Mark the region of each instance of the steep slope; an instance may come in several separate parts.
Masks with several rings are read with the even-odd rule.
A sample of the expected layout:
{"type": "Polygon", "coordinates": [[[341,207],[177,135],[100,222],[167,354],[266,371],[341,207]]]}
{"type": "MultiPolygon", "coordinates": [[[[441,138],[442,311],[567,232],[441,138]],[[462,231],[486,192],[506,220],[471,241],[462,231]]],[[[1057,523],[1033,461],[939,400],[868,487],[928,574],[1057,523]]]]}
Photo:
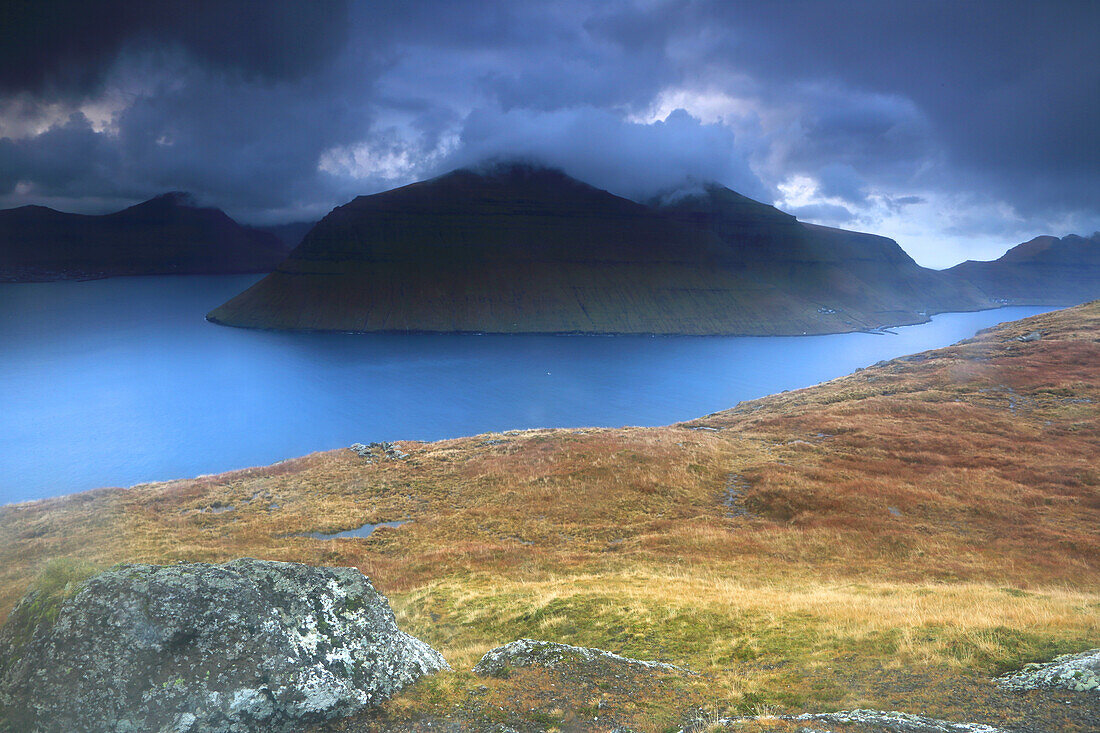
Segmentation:
{"type": "Polygon", "coordinates": [[[683,223],[708,229],[724,241],[738,266],[779,288],[800,293],[801,297],[817,302],[840,330],[921,322],[928,313],[971,310],[989,306],[985,298],[975,289],[948,282],[940,273],[920,266],[891,238],[803,223],[776,208],[752,200],[722,186],[710,184],[700,193],[657,206],[663,214],[683,223]]]}
{"type": "Polygon", "coordinates": [[[1100,231],[1088,238],[1070,234],[1060,239],[1052,236],[1041,236],[1016,246],[994,261],[967,261],[951,268],[945,272],[960,282],[972,285],[989,298],[1003,303],[1028,304],[1071,305],[1100,297],[1100,231]]]}
{"type": "Polygon", "coordinates": [[[240,225],[218,209],[196,207],[185,193],[168,193],[116,213],[99,216],[65,213],[35,205],[0,211],[0,281],[40,281],[62,279],[84,279],[120,275],[266,272],[271,270],[286,256],[287,250],[274,235],[240,225]]]}
{"type": "Polygon", "coordinates": [[[210,321],[244,327],[357,331],[544,332],[708,334],[794,334],[844,331],[925,320],[924,311],[982,307],[983,303],[958,296],[946,305],[919,279],[937,276],[917,267],[892,240],[802,225],[792,217],[724,189],[712,188],[701,212],[686,203],[657,209],[623,199],[548,169],[511,165],[480,172],[461,170],[427,181],[355,200],[325,216],[274,274],[209,314],[210,321]],[[874,262],[866,276],[890,278],[884,287],[860,278],[853,255],[874,262]],[[898,300],[890,292],[897,282],[905,282],[907,297],[898,300]]]}

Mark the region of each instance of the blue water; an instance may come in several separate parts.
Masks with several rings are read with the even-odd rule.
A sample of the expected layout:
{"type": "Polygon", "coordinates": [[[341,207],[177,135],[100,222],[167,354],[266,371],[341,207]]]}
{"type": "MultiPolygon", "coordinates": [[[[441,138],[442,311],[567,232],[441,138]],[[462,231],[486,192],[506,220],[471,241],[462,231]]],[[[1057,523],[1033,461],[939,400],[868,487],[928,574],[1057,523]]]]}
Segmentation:
{"type": "Polygon", "coordinates": [[[385,522],[374,524],[369,523],[353,529],[329,534],[318,532],[309,533],[307,536],[317,539],[365,538],[370,537],[378,527],[394,528],[399,527],[408,522],[399,520],[385,522]]]}
{"type": "Polygon", "coordinates": [[[81,283],[0,284],[0,504],[96,488],[186,477],[269,463],[314,451],[382,440],[433,439],[528,427],[660,425],[728,408],[739,401],[821,382],[883,359],[953,343],[986,326],[1050,309],[1022,308],[937,316],[930,324],[895,329],[896,335],[850,334],[803,337],[621,337],[298,334],[241,330],[205,323],[203,315],[256,280],[256,276],[119,278],[81,283]]]}

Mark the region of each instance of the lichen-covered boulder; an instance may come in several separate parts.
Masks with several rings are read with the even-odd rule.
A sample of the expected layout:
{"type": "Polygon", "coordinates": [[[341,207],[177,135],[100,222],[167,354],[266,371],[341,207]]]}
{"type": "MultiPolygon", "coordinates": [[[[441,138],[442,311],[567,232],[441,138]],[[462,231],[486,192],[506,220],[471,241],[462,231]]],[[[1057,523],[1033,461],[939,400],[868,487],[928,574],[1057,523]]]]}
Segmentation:
{"type": "Polygon", "coordinates": [[[1100,695],[1100,648],[1076,654],[1059,656],[1050,662],[1029,664],[1019,671],[1002,676],[997,681],[1002,688],[1020,691],[1041,688],[1061,689],[1078,692],[1090,692],[1100,695]]]}
{"type": "Polygon", "coordinates": [[[688,670],[668,663],[634,659],[596,648],[581,647],[552,642],[534,640],[524,638],[495,648],[486,653],[473,669],[473,673],[483,676],[503,676],[512,668],[531,667],[535,666],[556,669],[563,669],[575,667],[619,667],[623,666],[658,671],[694,674],[688,670]]]}
{"type": "MultiPolygon", "coordinates": [[[[698,730],[703,726],[707,729],[722,728],[732,730],[741,729],[745,723],[766,720],[777,720],[797,723],[808,722],[818,722],[830,725],[857,726],[859,731],[870,733],[1009,733],[1003,729],[980,723],[955,722],[919,715],[895,711],[885,711],[865,709],[856,709],[829,713],[809,713],[798,715],[769,716],[765,718],[758,716],[750,716],[701,721],[700,725],[682,729],[680,733],[698,730]]],[[[801,731],[818,730],[802,727],[801,731]]]]}
{"type": "Polygon", "coordinates": [[[92,577],[54,608],[43,611],[42,600],[32,591],[19,603],[0,632],[0,717],[11,731],[151,731],[194,732],[298,731],[306,724],[344,716],[379,703],[420,677],[448,667],[439,652],[398,629],[388,602],[358,570],[242,559],[225,564],[123,565],[92,577]]]}

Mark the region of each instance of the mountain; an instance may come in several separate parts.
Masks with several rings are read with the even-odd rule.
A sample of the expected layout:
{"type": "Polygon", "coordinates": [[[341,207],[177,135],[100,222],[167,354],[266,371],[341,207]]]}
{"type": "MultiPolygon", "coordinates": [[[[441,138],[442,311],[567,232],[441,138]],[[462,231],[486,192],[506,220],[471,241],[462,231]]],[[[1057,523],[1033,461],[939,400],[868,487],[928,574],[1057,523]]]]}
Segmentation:
{"type": "Polygon", "coordinates": [[[593,187],[555,170],[521,165],[503,165],[481,170],[460,170],[429,180],[355,200],[334,210],[313,228],[276,271],[208,315],[213,322],[243,327],[351,331],[660,333],[667,334],[793,334],[847,331],[923,321],[930,312],[988,307],[988,303],[967,288],[945,288],[938,273],[918,267],[895,242],[886,238],[802,224],[791,216],[716,185],[675,201],[646,206],[593,187]]]}
{"type": "Polygon", "coordinates": [[[0,211],[0,281],[44,281],[62,279],[88,279],[121,275],[267,272],[273,270],[289,251],[274,234],[243,226],[218,209],[197,207],[186,193],[168,193],[118,212],[99,216],[65,213],[36,205],[0,211]]]}
{"type": "Polygon", "coordinates": [[[1052,236],[1041,236],[1016,246],[995,261],[966,261],[946,271],[949,275],[978,289],[987,297],[998,302],[1018,304],[1070,305],[1100,298],[1100,231],[1089,237],[1070,235],[1060,238],[1052,236]]]}
{"type": "Polygon", "coordinates": [[[316,225],[317,221],[298,221],[283,224],[271,225],[259,225],[254,228],[275,235],[284,246],[288,252],[298,245],[306,234],[316,225]]]}
{"type": "Polygon", "coordinates": [[[821,316],[830,316],[834,330],[923,322],[927,313],[972,310],[986,306],[984,298],[975,289],[948,282],[938,272],[919,266],[894,240],[884,237],[799,222],[794,216],[748,198],[718,184],[709,184],[699,193],[667,202],[653,202],[661,213],[681,223],[711,231],[727,245],[736,268],[782,291],[819,305],[821,316]]]}

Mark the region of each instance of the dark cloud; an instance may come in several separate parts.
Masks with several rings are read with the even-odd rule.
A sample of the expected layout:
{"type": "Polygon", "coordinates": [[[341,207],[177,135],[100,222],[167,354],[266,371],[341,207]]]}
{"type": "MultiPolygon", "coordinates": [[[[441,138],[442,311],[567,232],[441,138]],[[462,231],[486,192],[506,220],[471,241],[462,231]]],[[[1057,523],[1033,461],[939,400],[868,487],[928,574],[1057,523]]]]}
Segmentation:
{"type": "Polygon", "coordinates": [[[852,211],[843,206],[831,204],[811,204],[798,207],[789,207],[788,212],[803,221],[817,223],[838,225],[853,221],[855,217],[852,211]]]}
{"type": "Polygon", "coordinates": [[[865,179],[857,173],[851,165],[830,163],[817,170],[817,178],[819,182],[822,195],[829,197],[836,197],[854,203],[860,203],[867,200],[867,185],[865,179]]]}
{"type": "Polygon", "coordinates": [[[891,147],[899,142],[910,151],[924,137],[928,147],[941,146],[948,159],[941,181],[989,188],[1021,208],[1094,206],[1100,185],[1100,137],[1092,133],[1100,116],[1100,64],[1096,63],[1095,36],[1100,24],[1100,3],[1069,0],[1036,3],[1029,0],[999,0],[992,2],[857,0],[732,3],[718,1],[685,3],[679,13],[656,16],[639,30],[637,17],[619,31],[651,40],[655,28],[663,28],[666,39],[687,35],[701,39],[696,67],[712,77],[730,69],[740,70],[770,89],[769,96],[799,104],[806,84],[830,86],[839,96],[862,93],[881,100],[897,100],[899,110],[823,106],[820,99],[807,110],[806,150],[793,151],[802,164],[860,151],[869,172],[877,171],[870,149],[880,147],[879,161],[892,164],[891,147]],[[901,129],[913,112],[928,120],[927,131],[901,129]]]}
{"type": "Polygon", "coordinates": [[[120,163],[116,149],[105,143],[104,138],[93,130],[90,122],[83,115],[74,114],[62,124],[56,125],[41,135],[25,140],[0,139],[0,193],[10,193],[22,181],[33,178],[36,185],[56,196],[72,197],[91,192],[110,195],[116,194],[113,173],[120,163]]]}
{"type": "Polygon", "coordinates": [[[903,196],[889,199],[893,205],[900,207],[903,206],[926,203],[926,199],[919,196],[912,195],[908,196],[903,196]]]}
{"type": "Polygon", "coordinates": [[[905,207],[910,206],[927,203],[927,199],[923,197],[914,195],[906,196],[883,196],[883,204],[891,211],[895,213],[901,212],[905,207]]]}
{"type": "Polygon", "coordinates": [[[441,163],[441,168],[470,166],[487,159],[518,157],[556,167],[596,186],[639,200],[658,192],[676,188],[693,179],[705,181],[718,180],[750,196],[767,199],[769,192],[749,167],[732,131],[720,125],[706,125],[679,109],[653,125],[632,124],[609,112],[586,108],[549,113],[525,110],[496,113],[477,111],[466,119],[460,149],[441,163]]]}
{"type": "Polygon", "coordinates": [[[0,23],[5,39],[0,45],[0,92],[83,96],[100,90],[120,54],[128,50],[180,50],[198,63],[261,80],[296,78],[322,64],[343,46],[347,25],[347,4],[340,0],[301,2],[294,0],[266,0],[262,5],[246,0],[161,0],[157,2],[126,0],[7,0],[0,9],[0,23]]]}
{"type": "Polygon", "coordinates": [[[813,179],[819,200],[797,199],[809,219],[869,222],[940,212],[926,224],[963,235],[1072,226],[1090,231],[1100,224],[1100,137],[1093,132],[1100,114],[1100,72],[1093,35],[1100,24],[1100,3],[1008,0],[871,0],[723,2],[718,0],[513,2],[492,0],[472,5],[440,0],[381,2],[198,0],[63,2],[11,1],[0,6],[0,137],[0,203],[11,205],[41,199],[99,202],[186,188],[244,218],[293,220],[322,213],[350,198],[494,156],[543,160],[611,191],[636,197],[710,178],[765,201],[778,200],[778,186],[799,176],[813,179]]]}

